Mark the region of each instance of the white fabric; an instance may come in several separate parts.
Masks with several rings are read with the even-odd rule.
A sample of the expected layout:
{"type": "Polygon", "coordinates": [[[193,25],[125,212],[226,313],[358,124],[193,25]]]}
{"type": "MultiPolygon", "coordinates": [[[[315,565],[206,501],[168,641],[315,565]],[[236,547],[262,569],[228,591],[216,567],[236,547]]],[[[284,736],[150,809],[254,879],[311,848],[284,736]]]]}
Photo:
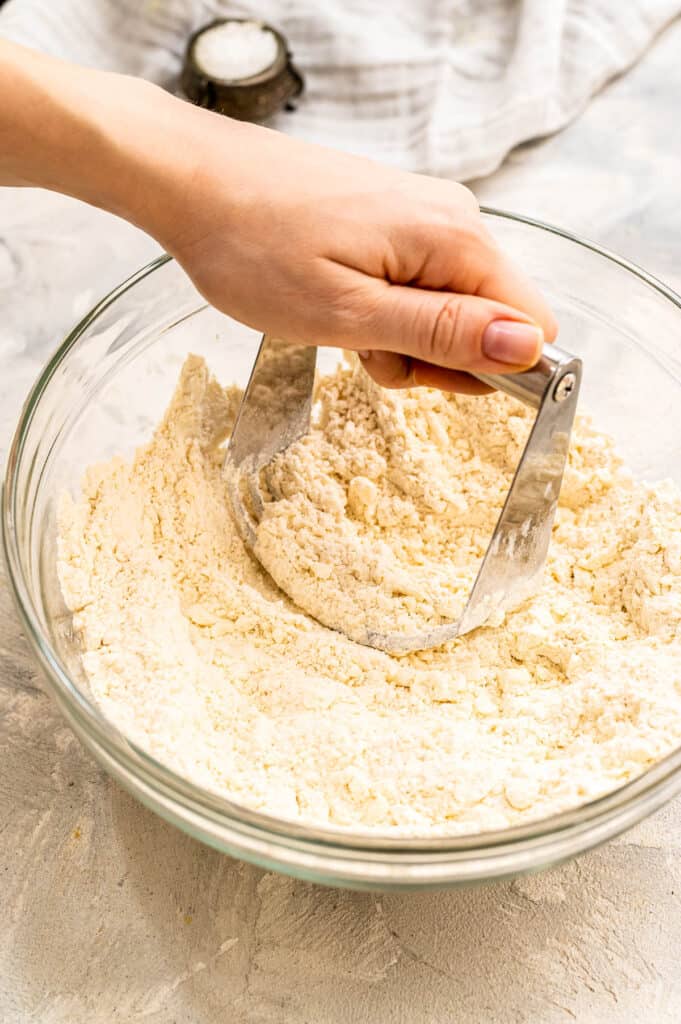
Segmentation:
{"type": "Polygon", "coordinates": [[[307,90],[295,113],[279,115],[275,126],[296,135],[374,157],[404,168],[465,179],[491,172],[516,143],[559,129],[577,114],[607,79],[629,66],[645,49],[655,34],[681,10],[681,0],[244,0],[10,0],[0,11],[0,34],[78,62],[141,75],[173,88],[180,70],[185,42],[190,32],[215,16],[253,16],[271,22],[288,36],[295,61],[307,79],[307,90]]]}

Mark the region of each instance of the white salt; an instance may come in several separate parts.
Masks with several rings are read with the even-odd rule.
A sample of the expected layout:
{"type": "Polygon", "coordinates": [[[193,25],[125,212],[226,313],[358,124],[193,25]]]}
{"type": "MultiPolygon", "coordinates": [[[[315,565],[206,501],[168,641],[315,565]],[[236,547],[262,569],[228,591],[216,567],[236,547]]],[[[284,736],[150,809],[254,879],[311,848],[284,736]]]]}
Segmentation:
{"type": "Polygon", "coordinates": [[[273,32],[256,21],[229,21],[218,25],[198,36],[194,50],[195,61],[209,77],[226,81],[237,81],[249,78],[262,73],[274,63],[278,50],[277,40],[273,32]]]}

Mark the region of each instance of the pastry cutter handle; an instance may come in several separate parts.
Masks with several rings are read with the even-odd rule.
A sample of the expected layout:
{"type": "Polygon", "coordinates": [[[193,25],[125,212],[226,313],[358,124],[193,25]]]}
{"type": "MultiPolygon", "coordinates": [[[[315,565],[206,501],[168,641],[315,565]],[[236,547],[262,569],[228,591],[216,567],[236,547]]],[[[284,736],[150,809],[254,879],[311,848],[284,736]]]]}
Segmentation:
{"type": "Polygon", "coordinates": [[[575,366],[578,362],[575,357],[552,344],[546,344],[543,349],[542,356],[536,365],[530,369],[517,374],[499,375],[473,374],[476,378],[538,410],[548,393],[552,393],[558,403],[567,398],[579,382],[575,366]]]}

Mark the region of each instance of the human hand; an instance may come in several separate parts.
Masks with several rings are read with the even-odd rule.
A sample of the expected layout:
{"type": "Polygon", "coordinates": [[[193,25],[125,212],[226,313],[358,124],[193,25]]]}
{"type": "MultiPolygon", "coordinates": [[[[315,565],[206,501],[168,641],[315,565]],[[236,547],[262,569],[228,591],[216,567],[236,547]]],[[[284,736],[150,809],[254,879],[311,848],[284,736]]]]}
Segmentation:
{"type": "Polygon", "coordinates": [[[202,293],[216,307],[258,329],[297,342],[338,346],[361,352],[367,370],[386,387],[419,384],[479,392],[487,389],[464,372],[510,373],[534,364],[544,341],[555,337],[556,323],[541,296],[497,248],[482,224],[474,197],[465,187],[447,181],[409,174],[201,110],[142,80],[76,67],[0,40],[0,91],[5,98],[0,113],[0,184],[31,185],[55,189],[117,213],[144,228],[177,258],[202,293]]]}
{"type": "Polygon", "coordinates": [[[213,305],[256,328],[298,342],[337,346],[360,352],[366,369],[380,384],[391,387],[425,385],[473,393],[489,390],[465,372],[506,373],[525,369],[537,361],[543,341],[554,339],[557,328],[552,314],[534,286],[506,259],[482,224],[476,200],[466,187],[444,180],[400,172],[363,159],[307,144],[257,126],[229,122],[200,109],[185,107],[178,129],[190,140],[191,159],[177,177],[177,197],[164,203],[150,228],[213,305]]]}

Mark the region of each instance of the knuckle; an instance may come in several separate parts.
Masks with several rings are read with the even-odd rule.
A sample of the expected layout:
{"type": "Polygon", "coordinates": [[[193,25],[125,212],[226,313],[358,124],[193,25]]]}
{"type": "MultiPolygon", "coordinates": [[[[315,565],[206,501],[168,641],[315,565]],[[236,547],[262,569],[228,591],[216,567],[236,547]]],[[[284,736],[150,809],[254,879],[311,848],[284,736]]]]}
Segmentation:
{"type": "Polygon", "coordinates": [[[462,301],[457,295],[446,299],[438,311],[429,331],[424,335],[423,354],[425,361],[456,368],[465,357],[466,319],[462,301]]]}
{"type": "Polygon", "coordinates": [[[498,273],[498,259],[493,240],[479,218],[470,217],[456,225],[454,237],[457,251],[455,282],[457,290],[469,294],[480,294],[484,283],[487,278],[498,273]]]}
{"type": "Polygon", "coordinates": [[[486,228],[478,216],[467,213],[459,222],[457,226],[457,231],[460,244],[462,248],[478,253],[482,251],[489,252],[493,249],[494,244],[486,228]]]}
{"type": "Polygon", "coordinates": [[[379,300],[374,294],[363,286],[355,287],[345,285],[342,289],[338,288],[320,291],[307,313],[314,336],[314,330],[319,331],[321,324],[325,334],[334,339],[346,341],[353,339],[360,343],[370,335],[372,327],[379,314],[379,300]]]}
{"type": "Polygon", "coordinates": [[[466,186],[460,183],[453,183],[456,197],[459,203],[468,211],[478,216],[480,210],[479,203],[473,192],[466,186]]]}

